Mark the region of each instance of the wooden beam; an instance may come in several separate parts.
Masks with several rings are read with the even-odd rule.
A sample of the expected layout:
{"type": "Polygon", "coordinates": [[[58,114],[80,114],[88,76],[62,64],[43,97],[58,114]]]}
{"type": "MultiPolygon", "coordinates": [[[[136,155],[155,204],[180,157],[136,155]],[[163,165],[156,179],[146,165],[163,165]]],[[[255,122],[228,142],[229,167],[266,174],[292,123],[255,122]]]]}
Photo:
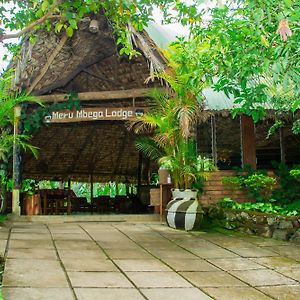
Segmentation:
{"type": "MultiPolygon", "coordinates": [[[[78,93],[78,99],[81,101],[89,101],[108,100],[119,99],[138,98],[145,97],[149,96],[150,92],[153,89],[149,88],[138,88],[140,89],[119,90],[109,91],[87,92],[82,93],[78,93]]],[[[66,94],[56,94],[52,95],[49,95],[39,96],[39,98],[43,103],[52,102],[64,102],[68,100],[68,98],[66,94]]]]}
{"type": "Polygon", "coordinates": [[[242,165],[243,168],[246,165],[251,165],[253,169],[257,169],[256,154],[256,147],[255,132],[255,128],[253,120],[249,117],[243,114],[240,118],[241,139],[241,143],[242,165]]]}
{"type": "Polygon", "coordinates": [[[142,152],[139,152],[138,166],[137,175],[137,190],[138,194],[139,194],[142,182],[142,170],[143,160],[143,156],[142,152]]]}
{"type": "Polygon", "coordinates": [[[90,176],[90,184],[91,192],[90,190],[91,194],[91,214],[95,213],[94,212],[94,178],[92,173],[90,176]]]}
{"type": "Polygon", "coordinates": [[[281,127],[279,130],[280,140],[280,149],[281,163],[285,164],[286,163],[286,159],[285,142],[285,135],[284,128],[281,127]]]}
{"type": "Polygon", "coordinates": [[[21,133],[21,106],[16,106],[14,110],[14,132],[13,155],[13,179],[12,202],[12,214],[18,216],[21,214],[20,199],[21,179],[22,175],[21,170],[22,159],[20,146],[17,142],[17,138],[21,133]]]}
{"type": "Polygon", "coordinates": [[[216,124],[216,120],[214,115],[212,115],[211,118],[211,141],[212,157],[214,165],[217,166],[218,157],[217,154],[217,141],[216,124]]]}

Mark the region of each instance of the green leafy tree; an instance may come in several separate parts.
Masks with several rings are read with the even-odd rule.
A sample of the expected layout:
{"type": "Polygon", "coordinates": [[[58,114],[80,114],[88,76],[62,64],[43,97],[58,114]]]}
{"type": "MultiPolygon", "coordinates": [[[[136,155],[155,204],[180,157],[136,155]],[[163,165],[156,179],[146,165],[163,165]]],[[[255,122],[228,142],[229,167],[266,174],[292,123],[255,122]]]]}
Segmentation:
{"type": "Polygon", "coordinates": [[[195,144],[194,131],[196,125],[201,119],[206,120],[206,113],[201,112],[199,101],[197,97],[198,89],[189,89],[187,86],[190,74],[182,72],[179,68],[174,68],[174,62],[171,53],[169,56],[169,67],[166,72],[157,75],[159,78],[164,80],[169,87],[169,91],[163,92],[156,90],[150,95],[151,101],[151,110],[136,120],[131,125],[137,133],[147,134],[147,136],[140,137],[137,141],[137,148],[147,156],[157,161],[161,165],[169,169],[175,188],[188,188],[195,187],[196,182],[201,182],[203,177],[203,169],[197,156],[195,144]]]}
{"type": "Polygon", "coordinates": [[[124,49],[120,52],[130,55],[137,54],[132,49],[130,41],[130,34],[131,28],[140,31],[153,19],[153,8],[156,7],[160,9],[166,21],[180,20],[184,24],[193,24],[197,18],[198,14],[196,3],[186,4],[185,1],[175,0],[134,0],[130,1],[108,0],[99,1],[83,0],[38,0],[16,1],[0,0],[0,4],[5,4],[0,9],[0,20],[2,20],[3,26],[2,33],[0,30],[0,41],[15,37],[19,37],[27,33],[31,33],[40,28],[44,28],[49,31],[55,31],[56,33],[65,32],[67,36],[71,37],[78,28],[78,22],[88,16],[92,18],[93,14],[102,13],[107,17],[112,25],[114,32],[117,37],[117,44],[122,44],[124,49]],[[7,29],[18,31],[12,34],[5,33],[7,29]]]}
{"type": "MultiPolygon", "coordinates": [[[[276,0],[249,0],[237,1],[227,1],[224,5],[215,7],[207,10],[208,20],[199,26],[194,26],[190,40],[180,39],[172,46],[175,50],[179,66],[182,70],[189,69],[190,74],[189,85],[196,87],[204,81],[218,91],[222,91],[233,98],[238,107],[233,113],[242,112],[253,117],[254,121],[262,119],[267,113],[266,107],[276,109],[280,118],[281,112],[290,112],[294,113],[299,109],[300,101],[300,53],[299,49],[300,33],[300,0],[293,0],[280,1],[276,0]]],[[[294,122],[294,133],[299,132],[299,122],[294,122]]]]}

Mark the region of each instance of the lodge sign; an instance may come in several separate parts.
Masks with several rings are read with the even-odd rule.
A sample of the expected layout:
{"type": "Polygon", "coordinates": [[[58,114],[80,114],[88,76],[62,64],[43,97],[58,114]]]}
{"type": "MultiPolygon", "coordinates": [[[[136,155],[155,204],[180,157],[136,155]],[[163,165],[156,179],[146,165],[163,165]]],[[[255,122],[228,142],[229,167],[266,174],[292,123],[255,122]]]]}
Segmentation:
{"type": "Polygon", "coordinates": [[[45,116],[44,123],[66,123],[88,121],[94,121],[117,120],[126,121],[135,118],[135,117],[143,115],[145,111],[145,108],[131,107],[99,107],[95,108],[84,108],[77,110],[67,110],[53,111],[50,115],[45,116]]]}

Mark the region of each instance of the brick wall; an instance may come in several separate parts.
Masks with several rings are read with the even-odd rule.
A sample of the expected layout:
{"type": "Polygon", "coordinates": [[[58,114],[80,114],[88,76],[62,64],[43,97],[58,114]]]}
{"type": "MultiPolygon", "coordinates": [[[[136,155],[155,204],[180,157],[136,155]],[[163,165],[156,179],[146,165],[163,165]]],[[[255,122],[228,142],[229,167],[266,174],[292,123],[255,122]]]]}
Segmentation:
{"type": "Polygon", "coordinates": [[[200,202],[204,205],[213,204],[226,197],[230,198],[240,203],[245,202],[253,200],[248,196],[248,192],[246,191],[233,189],[233,188],[223,184],[222,179],[226,176],[234,176],[237,174],[233,171],[217,171],[209,174],[209,178],[207,180],[204,185],[204,193],[200,197],[200,202]]]}

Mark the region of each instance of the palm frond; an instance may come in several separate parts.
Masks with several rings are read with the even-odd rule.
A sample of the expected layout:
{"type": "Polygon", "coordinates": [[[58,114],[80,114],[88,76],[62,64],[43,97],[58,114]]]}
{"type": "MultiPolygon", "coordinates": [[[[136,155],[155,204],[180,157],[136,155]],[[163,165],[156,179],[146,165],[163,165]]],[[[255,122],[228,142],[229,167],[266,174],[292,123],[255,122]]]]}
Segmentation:
{"type": "Polygon", "coordinates": [[[138,150],[142,152],[148,157],[153,160],[156,160],[163,155],[163,151],[151,138],[145,137],[141,137],[136,140],[136,146],[138,150]]]}
{"type": "Polygon", "coordinates": [[[30,144],[29,141],[30,137],[24,135],[20,135],[14,136],[10,131],[6,130],[9,125],[13,124],[14,120],[14,109],[16,106],[25,102],[31,102],[41,104],[38,98],[30,96],[25,93],[20,93],[12,91],[11,78],[10,76],[1,76],[0,79],[0,159],[7,160],[7,157],[12,154],[13,143],[18,143],[20,147],[26,150],[30,150],[36,157],[38,149],[30,144]]]}

